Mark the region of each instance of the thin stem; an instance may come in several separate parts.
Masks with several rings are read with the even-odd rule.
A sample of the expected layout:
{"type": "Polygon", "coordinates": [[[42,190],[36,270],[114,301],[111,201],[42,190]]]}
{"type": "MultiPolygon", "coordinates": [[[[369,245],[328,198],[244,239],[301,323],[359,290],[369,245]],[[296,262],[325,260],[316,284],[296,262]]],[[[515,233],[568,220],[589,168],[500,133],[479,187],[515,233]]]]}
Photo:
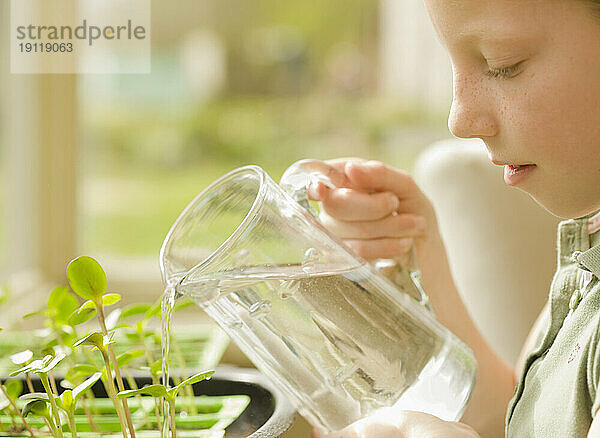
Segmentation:
{"type": "MultiPolygon", "coordinates": [[[[170,344],[173,348],[181,370],[186,370],[186,366],[184,358],[178,343],[176,342],[175,337],[171,336],[170,344]]],[[[188,406],[191,415],[197,415],[198,413],[197,408],[194,402],[194,396],[193,389],[191,385],[186,385],[183,389],[186,395],[186,396],[190,397],[190,402],[188,406]]]]}
{"type": "MultiPolygon", "coordinates": [[[[111,344],[108,345],[108,350],[113,366],[116,376],[117,385],[120,391],[124,391],[124,386],[123,382],[118,365],[117,359],[113,348],[111,344]]],[[[123,408],[127,423],[128,429],[129,427],[131,437],[135,438],[135,430],[131,418],[130,412],[126,398],[123,398],[122,401],[123,408]]],[[[105,323],[105,319],[103,307],[101,302],[96,306],[98,311],[98,319],[104,336],[108,337],[107,329],[105,323]]]]}
{"type": "Polygon", "coordinates": [[[44,422],[45,422],[48,427],[48,428],[52,434],[53,437],[56,437],[57,435],[56,429],[54,425],[53,426],[53,421],[49,413],[46,414],[48,415],[43,415],[44,422]]]}
{"type": "Polygon", "coordinates": [[[174,400],[167,402],[169,403],[170,415],[170,419],[172,438],[177,438],[176,424],[175,409],[175,400],[173,399],[174,400]]]}
{"type": "Polygon", "coordinates": [[[159,429],[161,434],[161,438],[165,437],[164,436],[163,425],[161,420],[161,416],[159,410],[159,406],[160,404],[157,398],[154,399],[155,403],[155,413],[157,420],[157,425],[159,429]]]}
{"type": "MultiPolygon", "coordinates": [[[[43,419],[46,425],[51,432],[52,434],[53,429],[52,429],[50,416],[43,416],[43,419]]],[[[56,436],[55,434],[54,436],[56,436]]]]}
{"type": "Polygon", "coordinates": [[[45,390],[49,397],[49,401],[52,409],[52,413],[54,418],[54,422],[56,427],[56,433],[59,438],[63,438],[62,427],[59,414],[58,408],[54,399],[54,395],[51,391],[47,373],[39,373],[41,381],[43,385],[45,390]]]}
{"type": "Polygon", "coordinates": [[[127,438],[127,429],[126,424],[123,417],[122,407],[118,400],[117,401],[116,391],[113,380],[109,361],[107,353],[104,349],[100,349],[104,360],[107,374],[108,388],[108,394],[116,409],[120,423],[122,431],[123,437],[127,438]]]}
{"type": "Polygon", "coordinates": [[[50,371],[48,374],[52,390],[55,395],[58,395],[58,392],[56,382],[52,372],[50,371]]]}
{"type": "Polygon", "coordinates": [[[32,438],[35,437],[35,436],[32,430],[19,409],[11,398],[7,392],[5,386],[4,388],[4,384],[0,383],[0,389],[13,408],[14,408],[20,417],[25,427],[32,438]]]}
{"type": "MultiPolygon", "coordinates": [[[[137,333],[140,335],[141,343],[143,347],[143,351],[145,352],[145,356],[147,361],[147,364],[150,368],[154,362],[150,349],[145,341],[144,333],[137,333]]],[[[158,416],[159,418],[163,416],[163,403],[157,403],[159,412],[158,416]]],[[[152,374],[152,384],[160,384],[159,380],[152,374]]],[[[161,438],[163,438],[163,434],[164,434],[162,426],[162,422],[159,422],[161,433],[161,438]]],[[[145,331],[145,325],[144,328],[145,331]]]]}
{"type": "MultiPolygon", "coordinates": [[[[128,368],[124,368],[124,373],[130,389],[136,390],[139,388],[134,378],[133,378],[128,370],[128,368]]],[[[146,423],[151,429],[152,425],[152,422],[150,418],[150,415],[147,415],[146,419],[146,423]]],[[[140,395],[136,395],[135,397],[139,402],[140,400],[140,406],[142,406],[141,401],[142,397],[140,395]]],[[[144,412],[144,415],[148,413],[144,410],[140,410],[140,412],[144,412]]],[[[158,413],[158,411],[155,412],[158,413]]],[[[155,406],[156,408],[156,403],[155,406]]]]}
{"type": "Polygon", "coordinates": [[[68,412],[69,425],[71,430],[71,437],[73,438],[77,438],[76,425],[74,413],[74,410],[75,406],[73,406],[68,412]]]}
{"type": "Polygon", "coordinates": [[[35,392],[30,378],[29,373],[25,373],[26,380],[27,386],[30,392],[31,393],[35,392]]]}

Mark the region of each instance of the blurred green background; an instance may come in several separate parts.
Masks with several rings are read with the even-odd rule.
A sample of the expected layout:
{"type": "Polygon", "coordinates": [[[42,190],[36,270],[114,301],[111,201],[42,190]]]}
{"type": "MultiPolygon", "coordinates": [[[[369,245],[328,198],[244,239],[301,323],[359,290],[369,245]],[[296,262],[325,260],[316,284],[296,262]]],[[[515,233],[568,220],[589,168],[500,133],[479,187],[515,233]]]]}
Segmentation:
{"type": "MultiPolygon", "coordinates": [[[[156,258],[165,235],[182,209],[208,184],[231,169],[248,164],[259,164],[277,181],[288,166],[298,159],[355,156],[381,160],[410,171],[417,154],[432,141],[449,137],[446,122],[451,84],[449,72],[436,66],[432,42],[435,38],[420,2],[383,0],[278,1],[274,0],[181,0],[174,4],[152,0],[152,73],[147,75],[77,75],[79,152],[77,158],[77,246],[80,252],[99,255],[156,258]],[[447,94],[433,95],[436,87],[447,94]],[[404,73],[393,70],[398,65],[403,66],[404,73]]],[[[0,249],[10,230],[0,224],[0,249]]],[[[2,192],[14,189],[1,174],[2,192]]],[[[8,211],[12,208],[0,199],[0,209],[8,211]]]]}

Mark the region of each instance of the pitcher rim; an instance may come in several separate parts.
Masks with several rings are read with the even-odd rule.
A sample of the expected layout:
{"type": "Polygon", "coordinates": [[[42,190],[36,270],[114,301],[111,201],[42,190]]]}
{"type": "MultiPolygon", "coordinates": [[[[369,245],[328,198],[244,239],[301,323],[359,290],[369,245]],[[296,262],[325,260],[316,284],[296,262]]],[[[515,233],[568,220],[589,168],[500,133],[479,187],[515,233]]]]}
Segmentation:
{"type": "Polygon", "coordinates": [[[189,203],[179,215],[169,230],[162,244],[159,256],[159,260],[161,275],[165,284],[167,283],[167,278],[165,278],[166,270],[164,260],[165,251],[171,240],[173,234],[180,224],[197,203],[218,185],[234,175],[244,173],[253,173],[259,176],[259,187],[255,198],[251,206],[243,220],[239,223],[234,231],[213,251],[206,257],[187,271],[188,272],[196,270],[202,266],[209,263],[227,247],[231,245],[248,226],[255,216],[255,212],[262,206],[264,200],[266,187],[266,172],[259,165],[247,165],[232,170],[221,176],[210,184],[197,195],[189,203]]]}

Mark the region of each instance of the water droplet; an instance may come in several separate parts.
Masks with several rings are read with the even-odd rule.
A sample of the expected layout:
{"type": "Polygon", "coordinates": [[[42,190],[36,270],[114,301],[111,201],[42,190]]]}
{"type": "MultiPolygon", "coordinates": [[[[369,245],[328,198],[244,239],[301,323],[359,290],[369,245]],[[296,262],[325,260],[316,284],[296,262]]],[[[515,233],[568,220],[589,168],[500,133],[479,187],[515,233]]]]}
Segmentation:
{"type": "Polygon", "coordinates": [[[250,306],[249,310],[249,315],[254,318],[260,318],[266,316],[271,310],[271,302],[268,300],[260,300],[250,306]]]}
{"type": "Polygon", "coordinates": [[[306,251],[303,257],[302,264],[302,270],[307,273],[317,272],[317,266],[321,256],[321,253],[315,248],[310,248],[306,250],[306,251]]]}

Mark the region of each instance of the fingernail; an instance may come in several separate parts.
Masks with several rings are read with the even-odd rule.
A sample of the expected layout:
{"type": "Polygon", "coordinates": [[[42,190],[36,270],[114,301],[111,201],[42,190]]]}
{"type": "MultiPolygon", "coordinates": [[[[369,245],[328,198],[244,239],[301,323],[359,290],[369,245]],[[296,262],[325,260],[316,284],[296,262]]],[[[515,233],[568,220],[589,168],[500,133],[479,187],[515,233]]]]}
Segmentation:
{"type": "Polygon", "coordinates": [[[425,218],[421,216],[420,216],[416,218],[416,225],[417,229],[422,230],[423,230],[426,228],[427,222],[425,218]]]}
{"type": "Polygon", "coordinates": [[[317,182],[318,183],[310,182],[308,188],[307,187],[307,192],[309,199],[316,201],[320,201],[319,186],[318,188],[319,183],[317,182]]]}

